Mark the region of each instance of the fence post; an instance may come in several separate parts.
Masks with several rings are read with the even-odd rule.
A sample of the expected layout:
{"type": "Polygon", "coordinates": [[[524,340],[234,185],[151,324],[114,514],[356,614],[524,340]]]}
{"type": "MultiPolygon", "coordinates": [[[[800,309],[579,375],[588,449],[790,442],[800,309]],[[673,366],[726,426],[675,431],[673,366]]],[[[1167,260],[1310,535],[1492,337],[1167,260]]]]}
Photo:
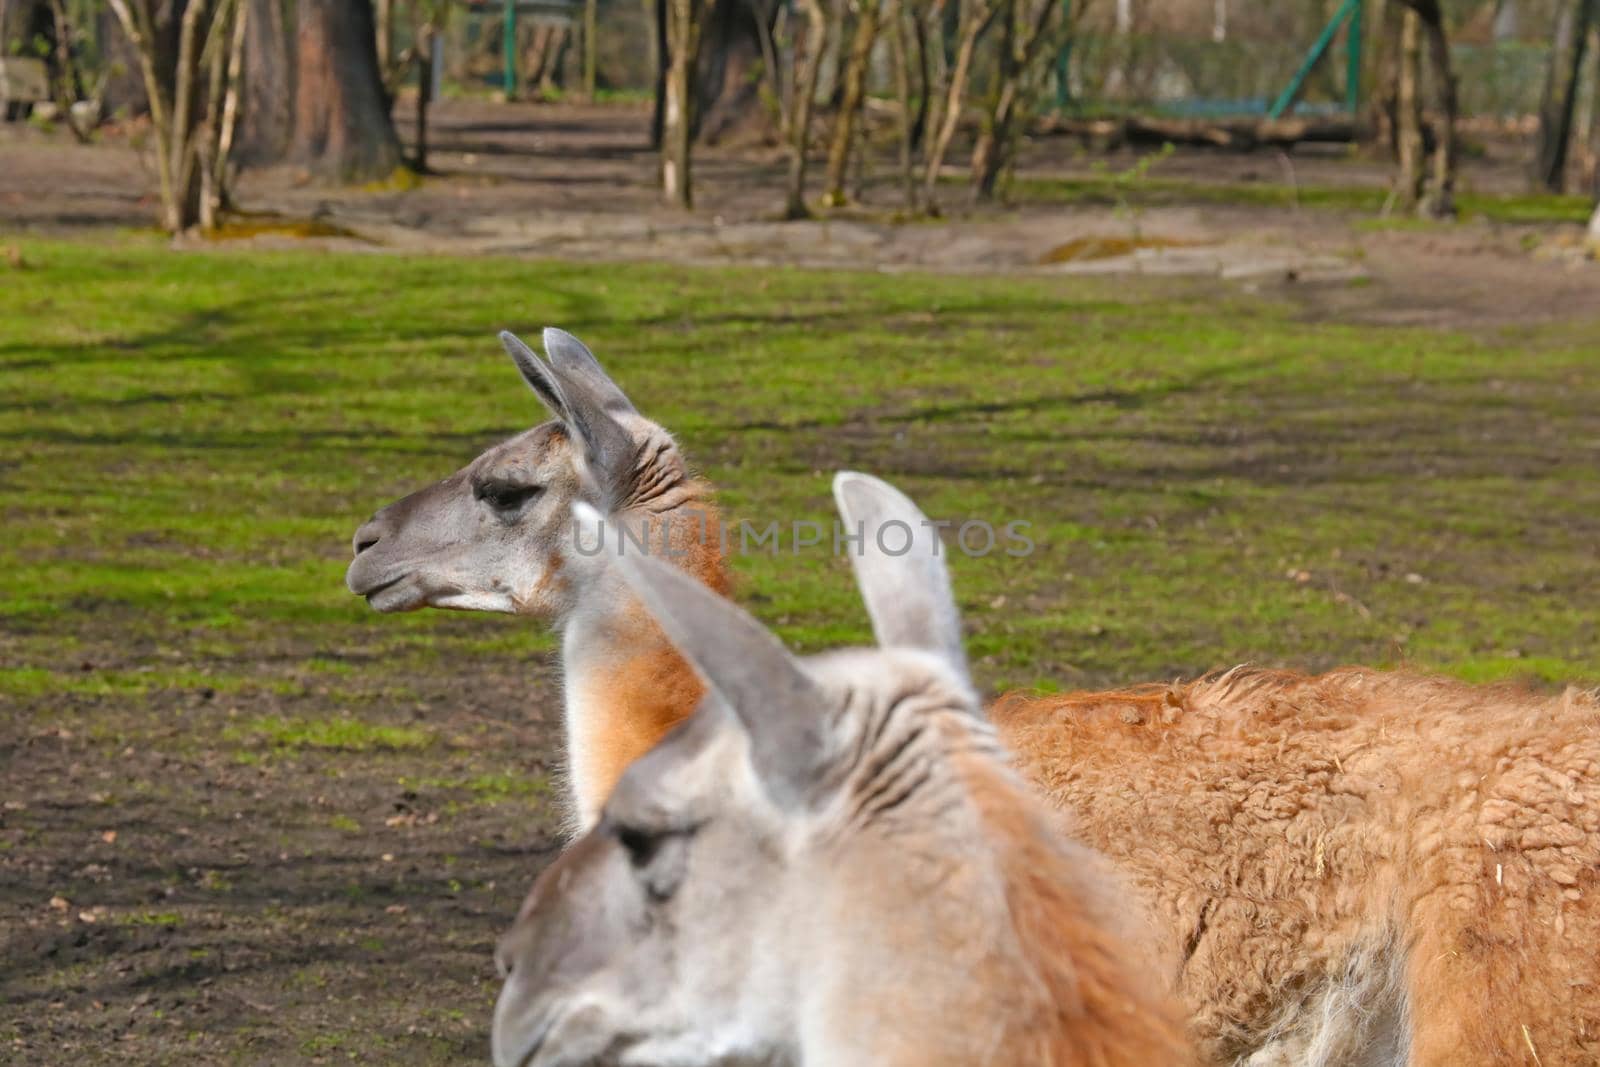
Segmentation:
{"type": "Polygon", "coordinates": [[[514,99],[517,91],[516,36],[516,0],[503,0],[503,62],[504,66],[503,89],[507,101],[514,99]]]}
{"type": "Polygon", "coordinates": [[[1363,38],[1363,6],[1360,0],[1356,0],[1348,25],[1346,45],[1347,70],[1346,75],[1346,109],[1353,116],[1359,113],[1360,99],[1360,81],[1363,38]]]}

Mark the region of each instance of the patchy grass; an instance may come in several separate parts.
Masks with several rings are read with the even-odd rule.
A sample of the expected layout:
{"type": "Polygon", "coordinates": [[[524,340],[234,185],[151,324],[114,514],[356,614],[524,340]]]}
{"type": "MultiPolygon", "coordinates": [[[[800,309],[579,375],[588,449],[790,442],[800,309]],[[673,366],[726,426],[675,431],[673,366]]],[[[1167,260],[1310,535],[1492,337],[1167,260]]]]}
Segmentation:
{"type": "MultiPolygon", "coordinates": [[[[893,477],[937,517],[1027,522],[1033,554],[954,558],[980,676],[990,684],[1073,685],[1186,674],[1242,660],[1320,667],[1340,660],[1435,665],[1467,676],[1600,677],[1592,604],[1600,582],[1592,549],[1600,530],[1600,395],[1584,324],[1479,334],[1299,323],[1282,308],[1227,291],[1068,279],[954,278],[219,252],[180,256],[139,240],[112,247],[21,241],[30,270],[11,275],[0,311],[8,397],[0,412],[3,466],[5,691],[35,699],[87,689],[127,697],[162,687],[242,688],[260,648],[305,649],[268,673],[279,688],[336,681],[352,694],[405,670],[470,674],[473,658],[543,650],[526,623],[480,615],[375,616],[341,587],[349,533],[375,507],[455,468],[488,444],[544,417],[493,342],[493,329],[561,323],[588,339],[642,408],[676,432],[736,518],[781,524],[783,545],[737,558],[746,601],[802,648],[865,638],[866,624],[844,565],[823,550],[793,551],[790,523],[830,520],[829,474],[853,466],[893,477]],[[78,671],[97,634],[116,634],[124,662],[78,671]]],[[[341,720],[253,726],[272,745],[371,748],[429,743],[405,726],[393,737],[341,720]]]]}
{"type": "Polygon", "coordinates": [[[235,741],[263,740],[278,748],[293,749],[324,749],[354,752],[415,750],[425,748],[434,742],[435,734],[423,728],[368,723],[346,718],[315,720],[298,720],[273,717],[256,719],[242,726],[231,726],[224,729],[223,739],[235,741]]]}
{"type": "Polygon", "coordinates": [[[1343,661],[1431,666],[1471,678],[1600,681],[1600,392],[1590,319],[1477,334],[1303,322],[1285,307],[1210,284],[1064,278],[961,278],[248,252],[230,244],[184,255],[137,237],[102,246],[21,240],[22,269],[0,276],[0,701],[14,726],[0,834],[0,918],[9,953],[0,977],[0,1060],[227,1063],[480,1064],[495,994],[492,947],[555,843],[560,713],[544,662],[552,642],[526,619],[434,612],[379,617],[342,587],[351,532],[375,507],[457,468],[484,446],[545,417],[494,342],[494,329],[563,324],[588,340],[643,410],[673,429],[735,520],[779,524],[781,543],[737,556],[738,596],[798,648],[864,641],[869,630],[845,560],[794,544],[793,523],[831,521],[830,473],[848,467],[890,476],[938,519],[1025,523],[1031,554],[951,555],[977,677],[986,688],[1062,689],[1186,675],[1243,661],[1317,669],[1343,661]]]}
{"type": "MultiPolygon", "coordinates": [[[[1138,207],[1179,206],[1195,203],[1323,209],[1375,215],[1382,213],[1390,196],[1387,189],[1350,186],[1293,185],[1270,182],[1212,182],[1190,179],[1151,177],[1141,173],[1110,173],[1080,177],[1062,178],[1025,177],[1014,180],[1009,194],[1018,200],[1031,202],[1138,207]]],[[[1584,195],[1542,194],[1491,194],[1460,191],[1455,199],[1462,221],[1480,217],[1496,222],[1522,224],[1586,222],[1593,208],[1592,200],[1584,195]]],[[[1418,227],[1440,224],[1414,220],[1418,227]]]]}
{"type": "Polygon", "coordinates": [[[465,795],[472,803],[493,805],[515,800],[524,803],[539,803],[548,800],[551,794],[551,785],[547,777],[536,775],[487,772],[467,777],[450,777],[428,776],[400,779],[400,784],[412,790],[436,790],[465,795]]]}

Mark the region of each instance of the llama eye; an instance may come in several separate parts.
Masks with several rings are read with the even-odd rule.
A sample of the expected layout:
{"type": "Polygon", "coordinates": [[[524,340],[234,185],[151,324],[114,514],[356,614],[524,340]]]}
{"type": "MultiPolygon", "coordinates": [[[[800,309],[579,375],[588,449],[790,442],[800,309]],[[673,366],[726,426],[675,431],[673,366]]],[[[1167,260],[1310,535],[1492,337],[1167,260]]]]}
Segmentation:
{"type": "Polygon", "coordinates": [[[542,491],[541,486],[523,486],[504,483],[488,483],[479,487],[477,496],[497,511],[509,513],[518,511],[542,491]]]}
{"type": "Polygon", "coordinates": [[[649,830],[623,825],[615,825],[614,832],[617,840],[627,854],[632,868],[652,900],[661,903],[671,898],[681,882],[686,871],[690,839],[693,835],[693,829],[649,830]]]}
{"type": "Polygon", "coordinates": [[[617,826],[616,837],[628,855],[630,860],[635,867],[643,867],[649,864],[662,844],[669,835],[665,833],[656,833],[629,826],[617,826]]]}

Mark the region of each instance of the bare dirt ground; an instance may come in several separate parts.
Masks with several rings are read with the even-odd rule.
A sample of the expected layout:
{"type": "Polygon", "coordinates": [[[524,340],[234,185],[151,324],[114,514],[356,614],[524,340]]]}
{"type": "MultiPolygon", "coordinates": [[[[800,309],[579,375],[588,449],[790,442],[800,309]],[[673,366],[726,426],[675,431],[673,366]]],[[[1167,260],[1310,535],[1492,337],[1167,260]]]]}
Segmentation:
{"type": "MultiPolygon", "coordinates": [[[[1030,203],[972,210],[957,183],[942,191],[948,217],[935,222],[899,220],[899,192],[888,158],[877,158],[861,183],[859,206],[812,222],[777,222],[785,162],[781,149],[760,146],[703,150],[696,162],[697,211],[686,216],[661,205],[655,187],[656,157],[645,144],[646,111],[638,106],[509,105],[454,99],[435,108],[430,175],[414,188],[346,190],[317,185],[288,167],[244,175],[237,198],[245,210],[327,222],[349,236],[317,239],[327,245],[397,251],[960,272],[1035,271],[1190,275],[1253,288],[1269,287],[1303,303],[1309,315],[1359,321],[1470,326],[1551,319],[1596,298],[1595,266],[1582,260],[1579,225],[1502,225],[1480,220],[1450,227],[1383,226],[1364,213],[1250,202],[1249,192],[1264,185],[1382,189],[1388,180],[1388,163],[1325,146],[1248,154],[1187,149],[1162,159],[1148,172],[1156,179],[1237,187],[1242,200],[1147,207],[1030,203]],[[1059,262],[1061,249],[1098,241],[1133,243],[1126,254],[1059,262]]],[[[149,160],[126,137],[110,136],[91,148],[14,126],[0,131],[0,226],[41,229],[147,225],[155,209],[149,160]]],[[[1136,152],[1094,153],[1067,137],[1041,137],[1027,147],[1018,172],[1025,179],[1079,178],[1124,172],[1140,158],[1136,152]]],[[[1463,164],[1462,189],[1510,194],[1524,188],[1521,145],[1489,140],[1463,164]]],[[[267,245],[304,239],[269,234],[250,238],[267,245]]]]}
{"type": "MultiPolygon", "coordinates": [[[[324,1063],[465,1064],[486,1062],[485,1020],[498,984],[491,965],[493,943],[556,843],[549,794],[496,798],[474,783],[499,781],[505,751],[554,752],[557,739],[538,711],[552,691],[537,664],[497,663],[488,656],[474,664],[473,681],[411,671],[393,680],[415,695],[382,717],[404,728],[425,721],[433,742],[421,748],[360,752],[247,740],[232,755],[185,740],[224,715],[249,739],[253,721],[326,720],[360,697],[313,686],[285,697],[169,692],[134,701],[123,695],[52,698],[47,729],[39,730],[40,709],[23,703],[0,724],[0,767],[5,767],[0,836],[0,1061],[12,1064],[320,1064],[324,1063]]],[[[287,647],[251,667],[270,675],[314,651],[287,647]]],[[[115,647],[88,652],[100,663],[119,663],[115,647]]],[[[538,756],[525,760],[527,780],[540,781],[538,756]]]]}

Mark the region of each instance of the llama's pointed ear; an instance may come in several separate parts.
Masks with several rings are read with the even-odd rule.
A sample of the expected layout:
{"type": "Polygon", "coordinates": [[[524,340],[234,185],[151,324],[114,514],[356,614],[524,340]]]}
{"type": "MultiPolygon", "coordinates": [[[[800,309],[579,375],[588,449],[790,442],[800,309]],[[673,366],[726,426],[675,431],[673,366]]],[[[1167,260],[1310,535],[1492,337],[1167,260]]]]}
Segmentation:
{"type": "Polygon", "coordinates": [[[833,481],[834,496],[846,528],[850,558],[880,646],[913,648],[935,653],[967,677],[960,616],[954,600],[938,530],[907,496],[884,481],[856,472],[840,472],[833,481]]]}
{"type": "Polygon", "coordinates": [[[609,410],[616,412],[635,412],[636,408],[619,387],[607,374],[589,348],[573,335],[559,328],[548,327],[543,330],[543,345],[552,365],[564,378],[583,380],[587,392],[609,410]]]}
{"type": "Polygon", "coordinates": [[[565,408],[564,420],[583,445],[586,468],[605,504],[612,504],[633,473],[636,449],[633,435],[618,419],[637,413],[624,394],[604,373],[587,349],[571,335],[553,328],[544,330],[544,339],[565,408]]]}
{"type": "Polygon", "coordinates": [[[678,568],[644,554],[587,505],[580,502],[572,507],[582,551],[592,554],[593,545],[602,545],[608,562],[712,691],[706,699],[719,701],[747,731],[753,768],[774,802],[786,808],[806,804],[820,786],[825,748],[824,697],[783,645],[754,618],[678,568]]]}
{"type": "Polygon", "coordinates": [[[554,416],[564,422],[568,420],[567,406],[559,383],[552,371],[526,344],[509,331],[500,331],[499,340],[516,365],[523,378],[554,416]]]}

